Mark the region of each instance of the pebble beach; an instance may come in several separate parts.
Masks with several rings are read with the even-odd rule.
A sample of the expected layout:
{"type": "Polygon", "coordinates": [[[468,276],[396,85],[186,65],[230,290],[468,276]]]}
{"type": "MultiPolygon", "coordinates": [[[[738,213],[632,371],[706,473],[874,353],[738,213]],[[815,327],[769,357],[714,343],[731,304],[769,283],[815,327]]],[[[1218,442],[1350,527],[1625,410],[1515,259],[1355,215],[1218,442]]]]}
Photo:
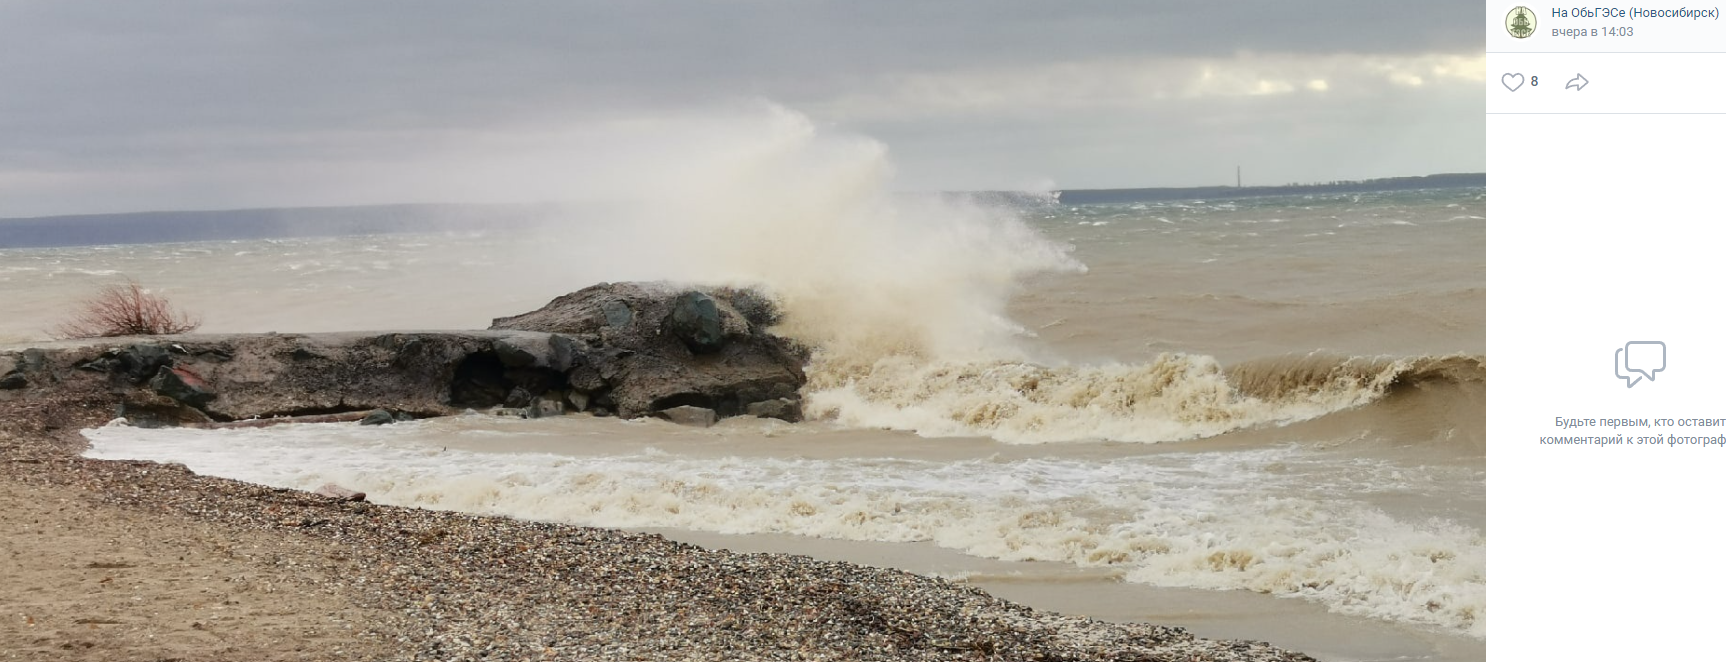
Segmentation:
{"type": "Polygon", "coordinates": [[[181,465],[82,459],[80,428],[103,423],[105,408],[93,390],[65,388],[0,401],[0,521],[10,534],[0,540],[0,559],[11,568],[0,577],[0,659],[37,660],[552,660],[1157,660],[1276,661],[1313,659],[1261,643],[1199,639],[1179,628],[1113,623],[1032,610],[956,582],[898,571],[780,554],[742,554],[674,542],[655,535],[380,505],[193,474],[181,465]]]}

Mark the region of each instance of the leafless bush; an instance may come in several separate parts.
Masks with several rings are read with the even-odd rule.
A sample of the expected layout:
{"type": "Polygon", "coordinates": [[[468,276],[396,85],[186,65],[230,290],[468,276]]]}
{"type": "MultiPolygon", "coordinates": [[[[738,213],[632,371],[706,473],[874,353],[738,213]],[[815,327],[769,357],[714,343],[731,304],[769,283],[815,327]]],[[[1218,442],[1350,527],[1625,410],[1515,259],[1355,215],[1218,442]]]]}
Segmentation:
{"type": "Polygon", "coordinates": [[[94,297],[82,303],[80,311],[73,317],[56,328],[54,333],[61,338],[83,338],[174,334],[192,331],[201,324],[201,320],[176,309],[163,297],[150,293],[129,277],[124,283],[110,285],[104,288],[94,297]]]}

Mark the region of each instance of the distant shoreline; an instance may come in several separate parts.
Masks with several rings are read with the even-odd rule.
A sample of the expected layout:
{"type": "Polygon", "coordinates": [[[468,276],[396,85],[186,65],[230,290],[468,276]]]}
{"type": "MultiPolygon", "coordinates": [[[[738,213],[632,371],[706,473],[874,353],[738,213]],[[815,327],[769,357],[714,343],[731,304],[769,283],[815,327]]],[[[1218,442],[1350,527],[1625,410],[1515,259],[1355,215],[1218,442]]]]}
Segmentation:
{"type": "Polygon", "coordinates": [[[67,247],[124,244],[145,244],[347,236],[420,232],[453,232],[526,227],[555,215],[556,206],[543,204],[392,204],[359,206],[145,212],[71,215],[0,219],[0,249],[67,247]]]}
{"type": "MultiPolygon", "coordinates": [[[[45,248],[127,244],[150,244],[207,241],[275,239],[429,232],[470,232],[521,229],[549,222],[569,210],[552,202],[528,204],[390,204],[349,206],[135,212],[0,218],[0,249],[45,248]]],[[[1432,175],[1311,184],[1241,187],[1220,186],[1175,188],[1075,189],[1051,192],[1061,204],[1100,204],[1157,201],[1226,199],[1288,195],[1356,193],[1485,187],[1485,173],[1451,173],[1432,175]]],[[[1019,192],[968,192],[984,196],[1031,197],[1019,192]]]]}
{"type": "Polygon", "coordinates": [[[1099,204],[1133,202],[1216,199],[1312,194],[1370,193],[1432,189],[1478,188],[1486,186],[1486,173],[1447,173],[1415,177],[1401,177],[1308,184],[1245,187],[1223,186],[1172,188],[1094,189],[1079,189],[1056,191],[1058,198],[1063,204],[1099,204]]]}

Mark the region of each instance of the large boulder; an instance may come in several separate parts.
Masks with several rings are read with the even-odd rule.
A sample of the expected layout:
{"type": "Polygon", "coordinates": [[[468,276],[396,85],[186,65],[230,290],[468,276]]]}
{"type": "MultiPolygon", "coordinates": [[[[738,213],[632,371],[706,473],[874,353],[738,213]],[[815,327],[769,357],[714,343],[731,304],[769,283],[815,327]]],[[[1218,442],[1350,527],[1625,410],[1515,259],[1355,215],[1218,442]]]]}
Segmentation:
{"type": "Polygon", "coordinates": [[[678,295],[672,302],[672,311],[667,321],[667,327],[675,335],[694,353],[710,353],[721,349],[730,334],[716,302],[713,298],[702,292],[690,291],[678,295]]]}
{"type": "Polygon", "coordinates": [[[717,423],[718,417],[717,413],[710,409],[685,405],[663,410],[655,413],[656,417],[681,425],[696,427],[710,427],[717,423]]]}
{"type": "Polygon", "coordinates": [[[28,379],[19,365],[20,361],[12,357],[0,357],[0,389],[22,389],[29,385],[28,379]]]}
{"type": "Polygon", "coordinates": [[[187,368],[162,366],[155,377],[150,382],[150,388],[159,394],[191,407],[202,409],[215,399],[217,394],[210,388],[206,380],[201,376],[187,368]]]}
{"type": "Polygon", "coordinates": [[[802,416],[800,400],[789,398],[779,398],[749,404],[745,410],[745,415],[764,418],[773,418],[791,422],[799,422],[802,416]]]}
{"type": "Polygon", "coordinates": [[[567,366],[557,365],[568,377],[567,390],[592,396],[594,403],[625,417],[636,417],[682,406],[709,408],[721,416],[742,415],[751,403],[796,397],[805,380],[803,369],[808,354],[793,342],[766,331],[777,320],[770,300],[757,292],[727,288],[691,288],[662,283],[603,283],[559,297],[537,311],[493,320],[492,330],[536,331],[570,337],[579,347],[567,366]]]}
{"type": "Polygon", "coordinates": [[[88,370],[124,376],[135,384],[141,384],[155,377],[162,368],[173,365],[175,360],[169,346],[150,343],[139,343],[108,348],[101,356],[84,363],[81,367],[88,370]]]}

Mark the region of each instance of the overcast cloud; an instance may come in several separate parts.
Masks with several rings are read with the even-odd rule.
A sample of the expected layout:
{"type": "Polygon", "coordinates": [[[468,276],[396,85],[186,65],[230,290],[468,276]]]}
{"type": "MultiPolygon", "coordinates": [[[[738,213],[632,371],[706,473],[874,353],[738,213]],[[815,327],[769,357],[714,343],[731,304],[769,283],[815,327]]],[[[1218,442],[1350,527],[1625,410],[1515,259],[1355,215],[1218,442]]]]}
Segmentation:
{"type": "Polygon", "coordinates": [[[822,131],[866,135],[887,145],[900,189],[1067,188],[1231,184],[1236,164],[1252,184],[1481,170],[1484,166],[1483,45],[1479,4],[1258,0],[1225,3],[988,1],[676,2],[214,1],[0,1],[0,216],[142,210],[399,202],[550,200],[581,196],[575,182],[601,180],[606,163],[636,162],[632,140],[705,126],[699,118],[772,103],[805,115],[822,131]]]}

